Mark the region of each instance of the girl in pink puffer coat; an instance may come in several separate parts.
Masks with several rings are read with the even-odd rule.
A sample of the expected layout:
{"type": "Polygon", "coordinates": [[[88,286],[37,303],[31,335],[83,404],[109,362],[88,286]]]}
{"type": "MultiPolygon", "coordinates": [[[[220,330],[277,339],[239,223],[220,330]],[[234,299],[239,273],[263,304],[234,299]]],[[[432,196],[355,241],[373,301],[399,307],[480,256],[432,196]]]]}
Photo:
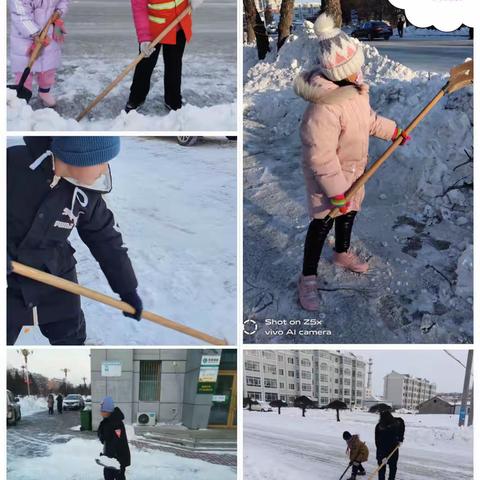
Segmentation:
{"type": "MultiPolygon", "coordinates": [[[[69,0],[9,0],[9,6],[11,19],[9,48],[11,68],[15,75],[15,81],[17,85],[29,61],[31,51],[41,31],[56,10],[61,18],[67,12],[69,0]]],[[[60,66],[61,54],[61,44],[64,32],[63,23],[60,18],[50,29],[47,41],[38,58],[32,68],[32,73],[27,79],[25,87],[32,91],[34,76],[38,84],[39,90],[39,96],[45,105],[49,107],[55,106],[55,99],[50,91],[55,82],[56,70],[60,66]]]]}
{"type": "Polygon", "coordinates": [[[324,243],[331,228],[335,223],[335,241],[334,264],[357,273],[365,273],[368,269],[368,264],[349,251],[352,228],[356,214],[360,209],[365,193],[363,187],[347,204],[344,194],[364,172],[368,161],[369,135],[386,140],[394,140],[402,134],[405,143],[409,138],[393,121],[377,115],[370,107],[368,88],[362,81],[361,68],[364,63],[364,57],[361,45],[334,26],[334,19],[323,13],[315,22],[315,31],[319,39],[320,53],[317,68],[296,78],[294,88],[296,93],[309,102],[300,127],[300,132],[303,150],[303,170],[306,184],[309,213],[312,220],[309,226],[305,242],[303,270],[299,280],[299,302],[305,310],[316,311],[320,306],[317,283],[317,268],[324,243]],[[333,207],[340,207],[341,215],[333,219],[325,218],[333,207]]]}

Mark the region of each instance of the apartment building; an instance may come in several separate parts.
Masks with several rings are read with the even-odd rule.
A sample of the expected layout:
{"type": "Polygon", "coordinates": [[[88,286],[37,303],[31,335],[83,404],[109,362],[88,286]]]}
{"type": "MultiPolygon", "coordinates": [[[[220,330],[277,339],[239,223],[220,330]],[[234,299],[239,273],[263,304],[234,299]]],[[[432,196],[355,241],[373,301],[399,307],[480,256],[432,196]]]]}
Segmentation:
{"type": "Polygon", "coordinates": [[[393,371],[384,377],[384,396],[385,400],[391,403],[394,408],[403,408],[411,410],[417,409],[420,404],[434,397],[436,393],[436,385],[428,380],[414,377],[408,374],[403,374],[393,371]]]}
{"type": "Polygon", "coordinates": [[[303,395],[310,397],[321,406],[326,405],[332,400],[339,399],[351,406],[361,407],[365,396],[365,378],[366,364],[362,359],[346,352],[317,351],[247,350],[244,353],[244,388],[245,396],[259,400],[269,402],[273,400],[280,399],[291,405],[296,397],[303,395]]]}

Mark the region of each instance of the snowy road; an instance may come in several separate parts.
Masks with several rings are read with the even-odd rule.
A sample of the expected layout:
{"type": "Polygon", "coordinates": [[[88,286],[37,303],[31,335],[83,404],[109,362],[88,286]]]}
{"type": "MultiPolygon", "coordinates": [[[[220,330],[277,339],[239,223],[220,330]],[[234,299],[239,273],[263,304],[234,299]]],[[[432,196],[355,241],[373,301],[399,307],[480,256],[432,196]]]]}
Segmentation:
{"type": "MultiPolygon", "coordinates": [[[[335,411],[308,410],[306,418],[302,418],[300,410],[293,408],[285,408],[280,416],[275,413],[248,412],[244,410],[244,471],[246,480],[284,480],[290,478],[301,478],[305,480],[321,480],[338,479],[349,461],[345,456],[345,442],[341,439],[344,430],[360,434],[361,439],[366,442],[370,450],[369,462],[365,465],[368,475],[376,467],[375,463],[374,430],[378,415],[356,412],[341,412],[341,423],[335,422],[335,411]]],[[[397,479],[402,480],[426,480],[432,478],[440,480],[469,480],[473,478],[473,452],[472,448],[473,436],[471,430],[462,430],[455,427],[456,417],[441,415],[419,416],[408,415],[403,417],[406,423],[406,437],[401,449],[397,479]]]]}
{"type": "MultiPolygon", "coordinates": [[[[163,62],[160,58],[152,80],[152,88],[146,103],[138,112],[150,119],[150,126],[141,118],[120,118],[112,129],[112,120],[119,116],[128,98],[132,73],[89,115],[90,122],[83,121],[82,128],[104,130],[235,130],[236,74],[236,13],[234,0],[205,1],[194,13],[192,42],[185,49],[182,86],[184,100],[193,111],[184,110],[192,117],[195,112],[192,107],[203,108],[203,128],[183,117],[173,123],[166,120],[167,116],[179,117],[175,112],[168,113],[163,104],[163,62]]],[[[70,121],[114,79],[138,54],[138,48],[129,0],[116,1],[112,0],[73,0],[65,20],[69,34],[64,46],[63,64],[58,73],[58,82],[54,89],[58,99],[56,110],[61,116],[70,121]]],[[[34,96],[30,104],[34,109],[44,113],[42,117],[43,130],[76,129],[80,125],[63,124],[51,114],[45,113],[39,100],[34,96]]],[[[16,113],[12,109],[9,113],[9,130],[25,130],[36,129],[31,125],[25,129],[25,120],[15,119],[16,113]]]]}
{"type": "MultiPolygon", "coordinates": [[[[82,432],[71,429],[80,425],[79,412],[65,412],[61,415],[48,416],[47,412],[35,414],[21,420],[16,427],[12,427],[7,430],[7,474],[9,480],[37,480],[41,478],[54,478],[60,480],[94,480],[102,478],[102,469],[93,460],[98,457],[102,447],[94,432],[82,432]]],[[[149,480],[156,478],[183,480],[190,480],[194,477],[199,480],[234,480],[236,476],[236,467],[217,465],[200,460],[187,458],[164,452],[158,450],[155,445],[149,446],[147,441],[137,446],[132,426],[127,426],[127,435],[130,441],[132,464],[127,470],[127,478],[138,480],[149,480]]]]}
{"type": "Polygon", "coordinates": [[[466,58],[473,58],[473,40],[459,38],[447,39],[440,37],[433,39],[413,39],[393,37],[388,41],[376,40],[369,43],[378,49],[381,53],[386,55],[393,60],[401,63],[415,70],[424,70],[432,72],[445,73],[449,71],[452,67],[464,62],[466,58]]]}

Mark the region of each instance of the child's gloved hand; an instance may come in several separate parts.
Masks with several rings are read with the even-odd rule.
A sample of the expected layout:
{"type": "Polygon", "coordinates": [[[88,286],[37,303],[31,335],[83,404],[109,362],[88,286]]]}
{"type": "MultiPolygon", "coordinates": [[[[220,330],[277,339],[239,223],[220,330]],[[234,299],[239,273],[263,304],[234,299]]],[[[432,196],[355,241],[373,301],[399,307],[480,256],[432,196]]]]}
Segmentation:
{"type": "Polygon", "coordinates": [[[52,36],[53,40],[57,42],[58,43],[63,43],[65,39],[65,36],[67,32],[64,25],[64,21],[59,18],[54,23],[53,33],[52,36]]]}
{"type": "Polygon", "coordinates": [[[150,57],[151,55],[155,50],[155,48],[150,47],[150,43],[152,42],[141,42],[139,46],[140,48],[140,52],[145,55],[143,56],[146,58],[150,57]]]}
{"type": "Polygon", "coordinates": [[[123,311],[123,315],[126,317],[135,319],[140,322],[143,309],[143,302],[135,290],[126,294],[120,295],[122,301],[127,303],[132,306],[135,310],[135,314],[131,314],[123,311]]]}
{"type": "Polygon", "coordinates": [[[340,212],[343,214],[347,213],[350,205],[350,202],[347,201],[344,194],[343,194],[332,197],[330,197],[330,201],[331,205],[335,208],[339,208],[340,212]]]}
{"type": "Polygon", "coordinates": [[[407,134],[404,130],[398,127],[397,126],[391,140],[393,141],[397,140],[401,135],[403,138],[403,139],[400,145],[404,145],[409,141],[411,140],[411,136],[407,134]]]}

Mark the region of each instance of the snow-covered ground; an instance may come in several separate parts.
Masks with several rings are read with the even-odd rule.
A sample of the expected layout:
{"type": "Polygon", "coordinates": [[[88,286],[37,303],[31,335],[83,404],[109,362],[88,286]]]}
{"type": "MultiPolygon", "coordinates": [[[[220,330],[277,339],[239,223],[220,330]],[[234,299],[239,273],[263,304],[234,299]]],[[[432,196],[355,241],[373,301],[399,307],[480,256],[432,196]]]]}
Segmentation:
{"type": "MultiPolygon", "coordinates": [[[[130,73],[80,124],[73,119],[138,55],[138,45],[132,18],[130,2],[126,0],[116,2],[114,13],[110,1],[86,0],[72,0],[65,20],[68,33],[64,47],[63,63],[58,72],[57,83],[52,91],[59,100],[55,111],[43,108],[35,94],[30,103],[32,110],[22,101],[16,101],[10,91],[7,103],[9,131],[40,130],[67,130],[186,131],[236,131],[236,25],[235,0],[206,1],[193,13],[193,36],[185,51],[182,84],[183,97],[187,105],[180,112],[168,112],[164,106],[163,97],[163,62],[161,54],[153,76],[151,90],[146,103],[139,111],[126,115],[122,110],[128,98],[132,75],[130,73]]],[[[8,70],[8,78],[11,83],[13,73],[8,70]]]]}
{"type": "Polygon", "coordinates": [[[46,411],[48,408],[46,399],[42,397],[29,396],[25,396],[20,398],[19,404],[21,409],[21,413],[22,417],[25,417],[39,412],[46,411]]]}
{"type": "MultiPolygon", "coordinates": [[[[83,439],[78,437],[65,442],[50,442],[47,456],[20,456],[13,458],[9,456],[7,474],[9,480],[37,480],[41,478],[54,478],[60,480],[86,480],[99,479],[103,477],[103,468],[95,463],[95,458],[99,457],[101,446],[98,440],[83,439]]],[[[235,469],[231,467],[216,465],[195,459],[189,459],[169,453],[141,448],[130,445],[132,464],[127,470],[127,478],[138,480],[164,479],[187,480],[194,478],[200,480],[234,480],[236,476],[235,469]]]]}
{"type": "MultiPolygon", "coordinates": [[[[246,342],[312,342],[385,343],[402,342],[427,343],[471,342],[473,333],[472,316],[472,212],[473,208],[472,173],[473,88],[468,87],[442,100],[412,134],[413,141],[398,150],[367,185],[367,196],[354,228],[353,249],[369,260],[371,269],[367,275],[360,276],[339,270],[330,263],[332,236],[324,251],[319,269],[319,279],[322,307],[319,315],[310,315],[297,305],[296,284],[301,265],[304,240],[309,221],[306,211],[303,177],[300,166],[301,150],[298,128],[306,103],[294,94],[292,87],[295,76],[314,65],[318,44],[310,23],[284,46],[277,57],[273,51],[263,62],[257,62],[255,48],[245,46],[244,127],[244,316],[256,320],[259,330],[255,335],[246,337],[246,342]],[[314,335],[286,335],[276,331],[267,333],[265,319],[313,319],[323,323],[307,330],[314,335]],[[316,336],[321,329],[325,336],[316,336]]],[[[374,109],[405,127],[446,82],[447,76],[412,70],[383,56],[371,45],[362,42],[366,59],[364,75],[371,88],[371,102],[374,109]]],[[[389,146],[387,142],[372,138],[370,149],[370,159],[376,159],[389,146]]]]}
{"type": "MultiPolygon", "coordinates": [[[[114,190],[104,197],[118,222],[139,282],[139,293],[143,300],[145,309],[234,343],[236,338],[236,142],[228,142],[225,138],[205,139],[193,147],[180,147],[173,138],[141,138],[123,137],[120,156],[111,162],[114,190]]],[[[144,320],[140,322],[126,318],[118,311],[88,299],[82,299],[87,325],[87,343],[113,345],[146,344],[199,344],[198,340],[144,320]]],[[[98,265],[74,231],[71,238],[76,254],[79,283],[108,295],[114,295],[98,265]]]]}
{"type": "MultiPolygon", "coordinates": [[[[307,410],[306,417],[302,418],[300,408],[282,408],[282,414],[244,411],[244,478],[248,480],[269,480],[289,478],[301,478],[305,480],[321,480],[338,479],[350,461],[345,455],[346,445],[341,436],[346,429],[353,434],[359,434],[361,439],[365,441],[370,451],[369,461],[364,465],[368,475],[376,468],[374,431],[379,415],[360,412],[340,411],[341,422],[336,422],[335,411],[307,410]]],[[[423,480],[435,478],[437,480],[464,480],[473,479],[473,428],[458,428],[458,417],[446,415],[399,415],[395,413],[394,416],[402,416],[406,425],[405,441],[401,447],[397,478],[404,480],[423,480]]]]}

